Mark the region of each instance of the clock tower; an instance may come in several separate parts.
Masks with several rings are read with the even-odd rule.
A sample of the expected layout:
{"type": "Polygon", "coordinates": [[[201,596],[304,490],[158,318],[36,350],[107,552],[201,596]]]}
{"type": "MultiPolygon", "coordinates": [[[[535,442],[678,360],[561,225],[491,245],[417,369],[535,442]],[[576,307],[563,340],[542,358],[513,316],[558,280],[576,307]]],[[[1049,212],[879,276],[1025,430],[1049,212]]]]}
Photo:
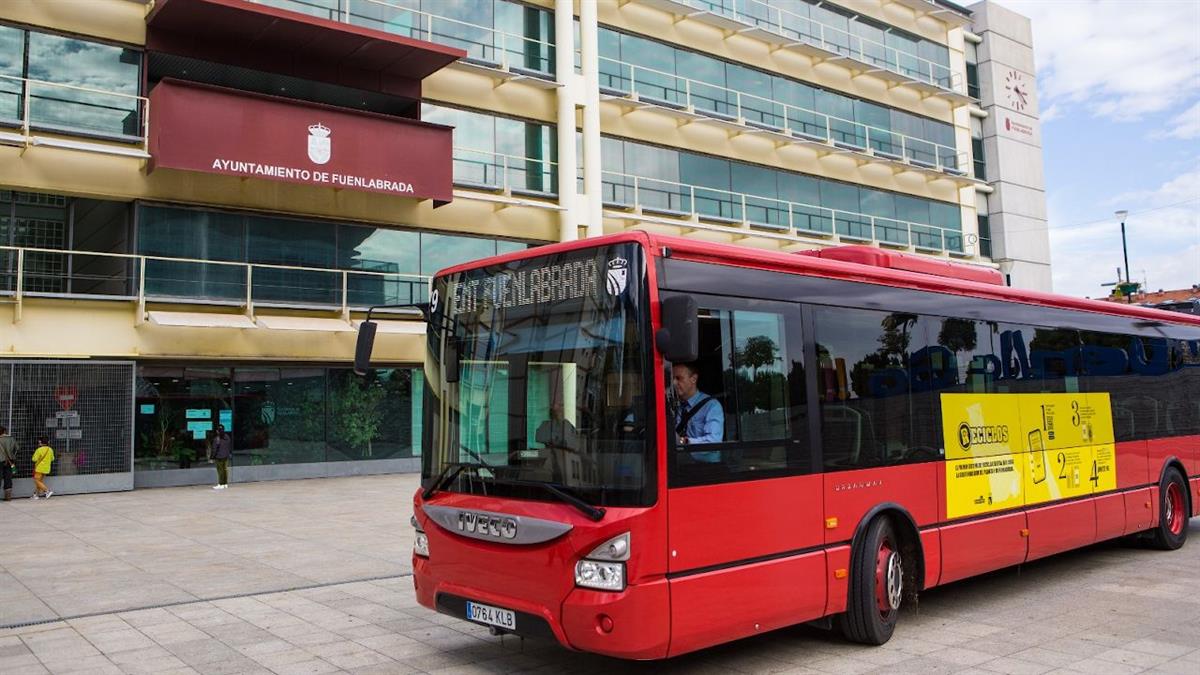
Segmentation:
{"type": "Polygon", "coordinates": [[[986,185],[977,187],[977,207],[981,215],[985,214],[992,244],[992,259],[1008,271],[1014,286],[1051,291],[1050,262],[1039,104],[1036,85],[1032,27],[1028,19],[990,0],[971,6],[973,23],[967,38],[974,46],[979,82],[979,105],[971,108],[972,124],[977,140],[975,153],[983,156],[986,185]]]}

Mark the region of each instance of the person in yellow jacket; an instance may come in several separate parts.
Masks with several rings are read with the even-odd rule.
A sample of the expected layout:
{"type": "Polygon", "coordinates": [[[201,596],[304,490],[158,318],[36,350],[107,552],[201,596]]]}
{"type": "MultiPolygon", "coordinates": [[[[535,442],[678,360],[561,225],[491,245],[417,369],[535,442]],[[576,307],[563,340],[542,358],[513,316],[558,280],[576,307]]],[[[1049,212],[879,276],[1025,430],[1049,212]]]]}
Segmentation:
{"type": "Polygon", "coordinates": [[[43,481],[43,477],[50,474],[52,464],[55,458],[54,450],[49,445],[47,436],[43,435],[38,437],[39,446],[35,451],[32,457],[32,461],[34,465],[33,474],[35,485],[34,499],[51,497],[54,493],[49,490],[43,481]]]}

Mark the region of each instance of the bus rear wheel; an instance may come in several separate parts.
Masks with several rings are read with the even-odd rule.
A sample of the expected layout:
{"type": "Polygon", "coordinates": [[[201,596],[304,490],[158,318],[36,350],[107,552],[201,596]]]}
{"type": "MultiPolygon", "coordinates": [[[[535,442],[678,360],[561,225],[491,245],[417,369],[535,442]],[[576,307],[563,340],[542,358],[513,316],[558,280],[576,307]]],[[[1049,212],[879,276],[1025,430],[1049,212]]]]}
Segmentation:
{"type": "Polygon", "coordinates": [[[893,634],[904,595],[905,569],[900,543],[890,520],[884,516],[872,521],[860,545],[852,553],[850,585],[846,612],[838,617],[839,627],[848,640],[864,644],[881,645],[888,641],[893,634]]]}
{"type": "Polygon", "coordinates": [[[1187,496],[1188,488],[1186,481],[1176,468],[1172,467],[1165,472],[1159,487],[1160,502],[1159,525],[1152,530],[1152,542],[1154,547],[1163,550],[1176,550],[1183,546],[1187,538],[1188,523],[1190,514],[1187,496]]]}

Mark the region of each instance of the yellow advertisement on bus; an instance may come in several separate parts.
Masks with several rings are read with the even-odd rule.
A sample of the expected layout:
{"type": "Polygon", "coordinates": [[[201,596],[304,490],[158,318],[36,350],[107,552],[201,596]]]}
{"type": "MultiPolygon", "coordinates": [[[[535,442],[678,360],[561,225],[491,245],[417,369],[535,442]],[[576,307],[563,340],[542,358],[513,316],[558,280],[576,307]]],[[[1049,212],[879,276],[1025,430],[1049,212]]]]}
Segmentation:
{"type": "Polygon", "coordinates": [[[942,394],[941,401],[944,440],[946,445],[946,501],[948,518],[976,515],[1116,489],[1116,469],[1110,400],[1107,393],[1024,394],[1002,393],[978,394],[942,394]]]}

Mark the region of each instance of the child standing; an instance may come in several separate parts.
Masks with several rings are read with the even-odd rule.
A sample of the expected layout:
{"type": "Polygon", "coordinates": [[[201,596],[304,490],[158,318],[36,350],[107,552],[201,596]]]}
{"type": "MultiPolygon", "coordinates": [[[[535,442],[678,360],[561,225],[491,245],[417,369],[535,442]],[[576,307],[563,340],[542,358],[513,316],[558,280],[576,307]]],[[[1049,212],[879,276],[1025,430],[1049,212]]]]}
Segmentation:
{"type": "Polygon", "coordinates": [[[39,446],[35,451],[32,457],[32,461],[34,465],[33,476],[35,484],[35,491],[32,498],[37,500],[40,496],[48,499],[54,493],[49,490],[43,481],[43,477],[50,474],[52,463],[55,457],[54,451],[49,445],[47,436],[43,435],[38,437],[39,446]]]}

